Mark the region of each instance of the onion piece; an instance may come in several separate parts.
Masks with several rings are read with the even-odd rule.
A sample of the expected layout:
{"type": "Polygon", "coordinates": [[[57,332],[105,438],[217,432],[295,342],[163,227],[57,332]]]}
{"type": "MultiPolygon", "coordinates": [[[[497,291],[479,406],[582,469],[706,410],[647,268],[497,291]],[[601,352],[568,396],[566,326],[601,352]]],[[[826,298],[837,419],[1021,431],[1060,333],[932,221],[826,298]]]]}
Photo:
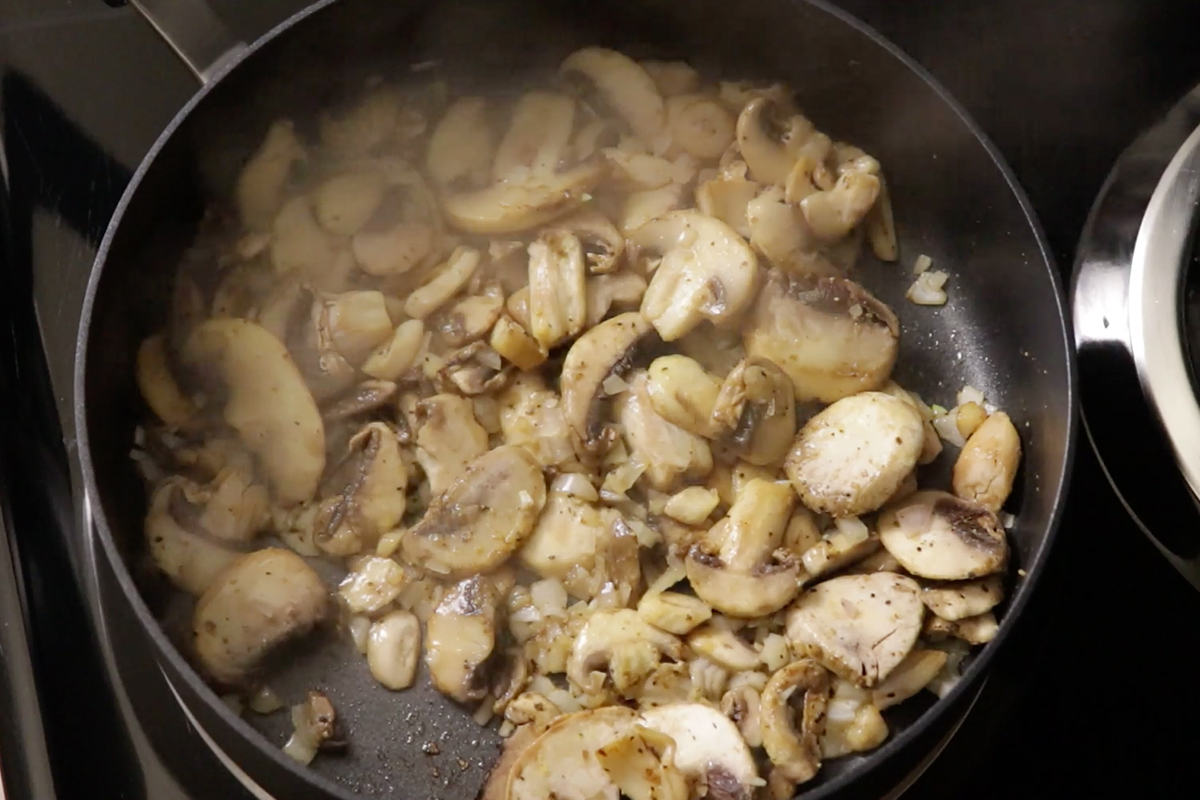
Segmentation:
{"type": "Polygon", "coordinates": [[[267,715],[279,710],[286,705],[273,690],[266,686],[262,686],[253,696],[248,703],[250,710],[258,714],[267,715]]]}
{"type": "Polygon", "coordinates": [[[946,414],[934,418],[931,423],[941,439],[952,445],[960,448],[965,445],[965,440],[957,426],[957,407],[946,414]]]}
{"type": "Polygon", "coordinates": [[[629,385],[621,376],[614,373],[606,377],[602,384],[603,393],[609,397],[628,391],[629,385]]]}
{"type": "Polygon", "coordinates": [[[839,518],[835,520],[835,525],[843,543],[847,546],[858,544],[869,538],[869,529],[856,515],[851,517],[839,518]]]}
{"type": "Polygon", "coordinates": [[[588,502],[598,502],[599,494],[587,476],[580,473],[562,473],[555,477],[551,485],[551,491],[573,496],[588,502]]]}
{"type": "Polygon", "coordinates": [[[920,274],[910,287],[906,293],[906,298],[917,305],[940,306],[947,302],[948,297],[943,288],[949,276],[946,272],[934,271],[927,271],[920,274]]]}

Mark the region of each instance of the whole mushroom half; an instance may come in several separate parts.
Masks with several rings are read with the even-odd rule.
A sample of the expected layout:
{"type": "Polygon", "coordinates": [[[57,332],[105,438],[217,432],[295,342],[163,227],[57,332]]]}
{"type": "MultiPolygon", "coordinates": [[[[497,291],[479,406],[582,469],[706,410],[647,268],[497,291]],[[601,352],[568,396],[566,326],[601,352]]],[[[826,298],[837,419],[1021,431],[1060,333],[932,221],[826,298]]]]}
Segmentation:
{"type": "Polygon", "coordinates": [[[920,491],[898,504],[889,507],[880,514],[878,528],[882,544],[909,572],[920,577],[938,580],[967,580],[1002,571],[1007,562],[1008,546],[1004,530],[994,513],[974,503],[940,491],[920,491]]]}

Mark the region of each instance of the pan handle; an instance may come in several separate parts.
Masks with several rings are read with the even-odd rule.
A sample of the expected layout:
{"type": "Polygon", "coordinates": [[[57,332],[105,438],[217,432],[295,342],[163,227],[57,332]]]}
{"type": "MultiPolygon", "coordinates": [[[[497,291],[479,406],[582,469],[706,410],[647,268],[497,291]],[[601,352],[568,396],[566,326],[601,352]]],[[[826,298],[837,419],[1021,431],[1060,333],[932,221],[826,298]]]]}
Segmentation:
{"type": "Polygon", "coordinates": [[[174,51],[202,84],[206,84],[222,73],[228,65],[238,60],[247,48],[245,43],[237,39],[205,0],[129,0],[130,4],[146,19],[161,37],[174,51]]]}

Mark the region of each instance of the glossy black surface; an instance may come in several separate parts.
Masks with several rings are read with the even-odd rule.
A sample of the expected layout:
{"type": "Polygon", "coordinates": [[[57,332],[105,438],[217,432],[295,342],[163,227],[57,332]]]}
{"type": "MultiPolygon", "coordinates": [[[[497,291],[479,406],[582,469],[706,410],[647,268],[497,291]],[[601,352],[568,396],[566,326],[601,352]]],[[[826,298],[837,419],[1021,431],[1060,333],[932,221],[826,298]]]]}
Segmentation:
{"type": "MultiPolygon", "coordinates": [[[[943,757],[911,791],[913,797],[1119,796],[1188,797],[1198,736],[1192,723],[1200,708],[1188,685],[1200,666],[1200,655],[1188,636],[1200,617],[1200,601],[1127,520],[1083,447],[1076,464],[1076,492],[1044,582],[1021,626],[997,661],[986,693],[943,757]]],[[[1193,48],[1192,4],[1122,0],[961,2],[849,0],[843,3],[923,62],[967,107],[1005,154],[1032,198],[1060,264],[1068,265],[1087,209],[1113,160],[1131,139],[1200,78],[1200,54],[1193,48]]],[[[28,78],[124,168],[129,170],[192,90],[186,74],[142,24],[125,12],[100,11],[89,0],[31,0],[0,4],[0,58],[28,78]]],[[[6,256],[6,278],[37,265],[32,290],[37,299],[40,337],[50,345],[50,384],[30,407],[69,409],[70,350],[80,291],[65,279],[89,267],[91,248],[45,212],[21,217],[28,246],[16,265],[6,256]]],[[[112,170],[96,166],[67,174],[65,187],[49,185],[53,164],[77,146],[42,134],[45,109],[16,120],[5,97],[5,144],[10,173],[15,159],[33,160],[17,204],[55,207],[54,195],[87,193],[111,180],[112,170]]],[[[192,739],[171,749],[174,760],[190,763],[188,774],[211,776],[197,799],[239,796],[220,781],[212,760],[192,739]]],[[[107,796],[182,798],[145,752],[133,771],[135,788],[107,796]]],[[[280,17],[288,2],[221,3],[248,37],[280,17]]],[[[41,658],[43,700],[56,701],[75,675],[74,660],[53,654],[41,658]]],[[[58,777],[60,797],[98,797],[95,772],[71,768],[70,752],[58,777]]],[[[78,724],[94,725],[93,707],[86,702],[70,705],[62,715],[78,724]]],[[[53,530],[19,529],[17,539],[57,535],[53,530]]],[[[17,494],[13,515],[25,519],[23,496],[17,494]]],[[[65,625],[65,619],[42,616],[40,624],[65,625]]],[[[88,215],[103,225],[104,205],[88,215]]],[[[14,424],[34,429],[36,421],[21,417],[14,424]]],[[[107,761],[109,773],[126,768],[118,761],[107,761]]],[[[163,738],[187,735],[169,727],[163,738]]],[[[70,533],[65,550],[78,546],[70,533]]]]}

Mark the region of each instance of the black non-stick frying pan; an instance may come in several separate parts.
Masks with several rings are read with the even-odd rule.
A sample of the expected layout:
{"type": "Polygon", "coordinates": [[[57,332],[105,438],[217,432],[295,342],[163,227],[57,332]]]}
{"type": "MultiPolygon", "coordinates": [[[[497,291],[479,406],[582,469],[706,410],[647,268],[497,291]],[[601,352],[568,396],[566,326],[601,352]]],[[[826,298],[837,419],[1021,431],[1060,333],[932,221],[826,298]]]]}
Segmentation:
{"type": "Polygon", "coordinates": [[[868,796],[888,768],[933,741],[984,680],[988,662],[1010,633],[1041,572],[1063,502],[1075,433],[1073,365],[1059,281],[1028,203],[995,150],[952,99],[923,71],[875,33],[825,3],[790,0],[593,0],[584,4],[567,0],[321,0],[248,47],[234,46],[200,0],[143,0],[138,4],[204,83],[158,140],[130,184],[102,243],[88,289],[77,352],[76,413],[92,526],[127,601],[105,609],[108,634],[119,648],[148,648],[176,694],[182,710],[231,767],[270,796],[292,799],[324,797],[472,798],[497,751],[498,737],[422,682],[408,692],[388,693],[372,679],[363,660],[345,641],[310,647],[270,683],[290,700],[317,686],[330,696],[349,728],[350,752],[299,767],[279,751],[290,727],[285,714],[239,718],[199,678],[161,630],[158,599],[144,594],[135,580],[146,497],[129,456],[135,426],[143,414],[132,368],[139,341],[164,325],[174,267],[190,243],[208,198],[227,194],[237,170],[274,118],[309,116],[373,74],[403,75],[415,64],[433,61],[454,88],[478,91],[550,71],[570,51],[589,43],[617,48],[637,57],[678,58],[723,76],[785,80],[797,90],[800,107],[835,137],[855,142],[880,159],[889,177],[901,248],[901,263],[885,265],[864,257],[857,277],[899,312],[902,328],[899,382],[946,406],[965,383],[979,388],[1018,423],[1025,454],[1016,492],[1011,585],[998,636],[972,659],[960,684],[944,700],[914,699],[889,712],[890,737],[877,751],[830,762],[803,791],[806,797],[868,796]],[[949,303],[937,309],[913,307],[902,299],[915,256],[925,253],[950,274],[949,303]]]}

